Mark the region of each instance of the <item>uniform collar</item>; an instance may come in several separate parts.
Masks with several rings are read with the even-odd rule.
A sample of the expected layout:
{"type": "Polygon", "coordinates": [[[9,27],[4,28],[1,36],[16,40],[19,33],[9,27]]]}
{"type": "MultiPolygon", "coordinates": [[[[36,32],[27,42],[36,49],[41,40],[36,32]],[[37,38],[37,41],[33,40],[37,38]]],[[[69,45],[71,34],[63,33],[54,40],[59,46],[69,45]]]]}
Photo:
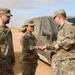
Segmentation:
{"type": "Polygon", "coordinates": [[[26,34],[29,36],[33,37],[33,34],[31,34],[26,31],[26,34]]]}
{"type": "Polygon", "coordinates": [[[67,21],[67,20],[62,24],[64,25],[60,25],[58,30],[62,29],[65,24],[67,21]]]}

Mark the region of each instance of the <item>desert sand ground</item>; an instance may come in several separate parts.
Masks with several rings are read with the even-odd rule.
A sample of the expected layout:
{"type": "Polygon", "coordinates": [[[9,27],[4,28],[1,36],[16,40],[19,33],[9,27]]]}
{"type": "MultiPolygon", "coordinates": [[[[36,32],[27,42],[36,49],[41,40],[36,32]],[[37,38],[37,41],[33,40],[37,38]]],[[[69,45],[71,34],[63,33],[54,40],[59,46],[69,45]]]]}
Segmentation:
{"type": "MultiPolygon", "coordinates": [[[[22,33],[18,31],[18,29],[14,27],[11,27],[11,30],[13,34],[13,42],[15,54],[16,59],[16,63],[14,67],[14,69],[15,75],[22,75],[20,69],[20,62],[19,62],[21,50],[20,42],[20,38],[22,33]]],[[[39,60],[38,61],[38,66],[36,70],[36,74],[34,75],[52,75],[51,68],[50,66],[39,60]]]]}

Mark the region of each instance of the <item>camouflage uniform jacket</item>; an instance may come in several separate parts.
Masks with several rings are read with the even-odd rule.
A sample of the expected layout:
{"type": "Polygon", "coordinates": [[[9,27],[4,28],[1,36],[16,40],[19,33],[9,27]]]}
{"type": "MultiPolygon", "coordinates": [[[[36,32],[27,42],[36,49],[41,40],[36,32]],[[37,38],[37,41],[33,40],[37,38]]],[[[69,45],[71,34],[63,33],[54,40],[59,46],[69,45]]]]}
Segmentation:
{"type": "Polygon", "coordinates": [[[12,40],[12,34],[10,29],[6,26],[7,27],[1,27],[0,25],[0,63],[8,64],[9,65],[13,65],[15,63],[15,59],[13,47],[12,40]]]}
{"type": "Polygon", "coordinates": [[[36,60],[38,57],[37,52],[38,46],[36,46],[36,39],[34,35],[32,34],[28,34],[30,33],[26,32],[22,35],[21,39],[20,43],[21,41],[22,50],[21,59],[24,61],[29,61],[36,60]]]}
{"type": "MultiPolygon", "coordinates": [[[[65,57],[70,57],[75,58],[75,31],[73,26],[72,23],[71,23],[66,20],[64,24],[63,25],[59,27],[57,39],[56,43],[60,46],[60,51],[59,49],[58,54],[60,58],[61,59],[65,57]],[[74,54],[73,55],[72,57],[70,53],[74,54]]],[[[53,46],[48,46],[51,47],[53,46]]]]}

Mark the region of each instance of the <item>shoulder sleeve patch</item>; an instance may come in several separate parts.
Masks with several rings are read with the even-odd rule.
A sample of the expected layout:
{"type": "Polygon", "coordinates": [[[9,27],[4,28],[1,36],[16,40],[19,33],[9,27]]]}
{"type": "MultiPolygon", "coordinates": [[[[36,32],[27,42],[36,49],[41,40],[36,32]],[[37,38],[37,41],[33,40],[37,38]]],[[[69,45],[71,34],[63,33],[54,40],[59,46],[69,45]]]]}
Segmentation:
{"type": "Polygon", "coordinates": [[[73,28],[71,26],[70,28],[66,28],[65,31],[65,37],[72,38],[75,36],[75,33],[73,28]]]}

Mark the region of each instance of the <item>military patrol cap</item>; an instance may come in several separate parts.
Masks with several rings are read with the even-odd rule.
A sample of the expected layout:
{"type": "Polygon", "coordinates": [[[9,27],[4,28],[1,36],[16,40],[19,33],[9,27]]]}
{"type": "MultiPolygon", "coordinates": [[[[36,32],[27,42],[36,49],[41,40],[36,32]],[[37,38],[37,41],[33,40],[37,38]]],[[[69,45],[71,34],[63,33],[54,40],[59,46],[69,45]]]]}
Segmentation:
{"type": "Polygon", "coordinates": [[[7,15],[8,16],[14,16],[10,13],[12,12],[7,8],[0,8],[0,13],[3,14],[7,15]]]}
{"type": "Polygon", "coordinates": [[[34,21],[26,21],[24,25],[23,26],[23,27],[28,26],[35,26],[34,21]]]}
{"type": "Polygon", "coordinates": [[[53,18],[57,16],[58,15],[66,15],[66,13],[64,9],[60,9],[60,10],[54,12],[53,18]]]}

